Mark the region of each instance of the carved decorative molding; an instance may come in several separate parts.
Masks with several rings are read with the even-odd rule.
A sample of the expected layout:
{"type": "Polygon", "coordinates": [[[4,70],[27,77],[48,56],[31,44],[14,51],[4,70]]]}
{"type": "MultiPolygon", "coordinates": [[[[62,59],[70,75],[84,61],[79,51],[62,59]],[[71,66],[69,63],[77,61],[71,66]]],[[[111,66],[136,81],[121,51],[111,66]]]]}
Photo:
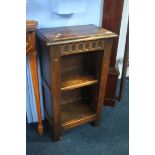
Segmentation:
{"type": "Polygon", "coordinates": [[[96,40],[94,41],[81,42],[77,43],[70,43],[62,45],[61,46],[61,55],[67,55],[75,53],[87,52],[89,51],[104,50],[104,40],[96,40]]]}

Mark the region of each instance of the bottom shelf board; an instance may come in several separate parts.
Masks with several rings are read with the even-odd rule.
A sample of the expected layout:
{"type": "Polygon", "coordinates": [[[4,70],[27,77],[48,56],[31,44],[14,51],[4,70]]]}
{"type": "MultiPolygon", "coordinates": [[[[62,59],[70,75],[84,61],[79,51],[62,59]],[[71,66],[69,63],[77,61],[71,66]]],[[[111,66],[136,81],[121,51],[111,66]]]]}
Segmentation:
{"type": "Polygon", "coordinates": [[[62,104],[61,109],[61,113],[62,119],[61,117],[62,123],[62,128],[70,128],[80,125],[90,122],[95,121],[96,119],[96,114],[93,110],[88,104],[83,101],[80,100],[80,101],[71,102],[71,103],[62,104]]]}

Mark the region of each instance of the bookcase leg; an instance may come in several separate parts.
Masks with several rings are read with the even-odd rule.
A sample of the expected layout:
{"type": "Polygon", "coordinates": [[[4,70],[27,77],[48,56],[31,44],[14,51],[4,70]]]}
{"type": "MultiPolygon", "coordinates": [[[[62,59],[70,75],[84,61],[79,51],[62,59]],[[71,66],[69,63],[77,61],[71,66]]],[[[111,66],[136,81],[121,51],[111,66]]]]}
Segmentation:
{"type": "Polygon", "coordinates": [[[93,123],[94,127],[99,127],[100,126],[100,122],[102,121],[98,120],[93,123]]]}
{"type": "Polygon", "coordinates": [[[103,108],[104,108],[103,104],[105,96],[106,87],[109,67],[110,58],[111,54],[112,43],[112,39],[111,41],[110,39],[106,41],[104,52],[102,63],[100,78],[99,87],[98,97],[97,110],[96,123],[95,121],[96,126],[100,125],[101,116],[103,108]]]}
{"type": "Polygon", "coordinates": [[[60,141],[61,137],[61,133],[60,132],[58,133],[55,132],[53,136],[54,141],[60,141]]]}
{"type": "Polygon", "coordinates": [[[60,53],[62,52],[59,52],[60,48],[56,46],[57,47],[50,47],[51,64],[51,70],[52,68],[51,75],[51,88],[52,98],[52,109],[53,119],[53,123],[54,137],[53,137],[55,141],[59,141],[61,136],[61,87],[60,89],[61,83],[61,62],[60,53]]]}

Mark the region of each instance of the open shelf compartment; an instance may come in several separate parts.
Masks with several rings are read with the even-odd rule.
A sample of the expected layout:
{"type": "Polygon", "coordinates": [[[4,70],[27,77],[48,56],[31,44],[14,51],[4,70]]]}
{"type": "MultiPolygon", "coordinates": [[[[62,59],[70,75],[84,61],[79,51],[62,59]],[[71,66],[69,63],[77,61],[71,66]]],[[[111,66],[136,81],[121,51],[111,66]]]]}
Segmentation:
{"type": "Polygon", "coordinates": [[[72,55],[62,56],[61,61],[61,91],[65,91],[78,88],[87,86],[97,84],[98,82],[100,71],[100,67],[102,55],[103,53],[99,51],[95,51],[97,52],[83,53],[72,55]]]}
{"type": "Polygon", "coordinates": [[[61,94],[61,119],[62,127],[65,128],[71,128],[76,126],[81,125],[85,123],[92,122],[96,120],[96,114],[97,92],[96,90],[98,89],[97,85],[91,85],[89,86],[83,87],[76,89],[72,89],[67,91],[63,91],[61,94]]]}
{"type": "Polygon", "coordinates": [[[79,101],[75,101],[68,103],[64,104],[63,103],[61,107],[62,113],[61,112],[62,126],[64,128],[70,128],[86,123],[90,122],[95,121],[96,117],[96,115],[93,109],[86,103],[84,102],[86,101],[80,100],[79,101]]]}

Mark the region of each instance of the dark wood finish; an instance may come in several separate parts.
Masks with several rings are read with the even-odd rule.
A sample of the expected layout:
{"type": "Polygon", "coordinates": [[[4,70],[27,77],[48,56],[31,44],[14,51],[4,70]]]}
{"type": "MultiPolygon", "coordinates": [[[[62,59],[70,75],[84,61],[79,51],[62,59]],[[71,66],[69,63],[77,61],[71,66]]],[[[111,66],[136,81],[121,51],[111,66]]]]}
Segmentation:
{"type": "Polygon", "coordinates": [[[104,102],[105,107],[106,106],[115,106],[116,98],[115,93],[116,95],[117,83],[119,74],[118,70],[118,66],[117,66],[114,68],[108,67],[110,68],[108,72],[108,76],[106,90],[106,94],[104,102]]]}
{"type": "MultiPolygon", "coordinates": [[[[59,46],[51,46],[49,47],[50,49],[51,65],[51,88],[52,102],[53,118],[53,122],[54,136],[54,140],[56,141],[60,140],[61,132],[61,100],[61,59],[60,57],[61,51],[59,46]]],[[[50,70],[49,71],[50,73],[50,70]]]]}
{"type": "Polygon", "coordinates": [[[104,81],[107,81],[109,66],[106,65],[109,65],[110,61],[111,51],[112,44],[112,40],[107,40],[106,43],[104,51],[104,53],[102,65],[100,78],[99,87],[98,99],[97,108],[97,113],[96,111],[97,116],[96,121],[96,125],[99,125],[101,117],[102,107],[102,106],[104,102],[106,88],[106,84],[108,84],[104,81]]]}
{"type": "MultiPolygon", "coordinates": [[[[56,45],[72,43],[94,40],[94,41],[97,39],[102,39],[104,33],[104,38],[112,38],[116,36],[115,33],[113,33],[105,29],[103,29],[94,25],[90,25],[92,24],[88,25],[74,26],[61,27],[57,28],[44,28],[37,30],[37,33],[38,37],[42,39],[43,43],[44,43],[48,46],[52,45],[56,45]]],[[[91,43],[89,42],[88,42],[89,44],[91,43]]]]}
{"type": "Polygon", "coordinates": [[[84,71],[78,68],[79,69],[71,69],[63,72],[62,75],[62,80],[61,89],[62,91],[78,88],[94,84],[95,84],[99,81],[93,76],[95,75],[92,75],[86,71],[84,71]]]}
{"type": "MultiPolygon", "coordinates": [[[[104,0],[103,13],[102,27],[111,31],[119,35],[120,31],[121,22],[123,9],[124,0],[104,0]]],[[[116,67],[116,59],[118,43],[119,38],[114,38],[113,42],[111,58],[110,59],[110,66],[109,71],[107,84],[106,89],[105,105],[110,105],[114,106],[115,104],[116,95],[115,97],[116,91],[117,83],[119,72],[117,68],[116,67]],[[113,87],[111,87],[111,84],[113,84],[113,87]]]]}
{"type": "Polygon", "coordinates": [[[64,104],[62,104],[62,127],[65,129],[70,128],[83,124],[97,120],[96,119],[96,114],[95,112],[88,104],[81,100],[76,100],[78,101],[71,102],[64,104]]]}
{"type": "Polygon", "coordinates": [[[60,140],[61,133],[61,129],[67,129],[90,122],[95,121],[98,125],[100,120],[103,102],[104,101],[108,70],[109,70],[109,64],[111,52],[112,42],[113,38],[118,36],[117,35],[107,30],[98,27],[93,25],[87,25],[85,26],[77,26],[56,28],[42,29],[37,30],[37,33],[40,51],[40,56],[42,72],[43,82],[43,87],[45,99],[45,112],[46,116],[52,125],[54,132],[54,140],[60,140]]]}
{"type": "Polygon", "coordinates": [[[126,42],[124,55],[123,62],[122,72],[121,79],[120,87],[118,100],[122,100],[121,99],[123,95],[123,92],[124,84],[126,76],[127,68],[129,65],[129,22],[128,24],[128,28],[126,38],[126,42]]]}
{"type": "MultiPolygon", "coordinates": [[[[103,19],[102,23],[102,27],[111,31],[118,34],[119,36],[120,30],[122,15],[123,10],[124,0],[104,0],[103,19]]],[[[115,67],[116,61],[117,50],[119,37],[113,40],[112,53],[110,60],[110,67],[115,67]]]]}
{"type": "Polygon", "coordinates": [[[35,37],[35,30],[37,26],[37,23],[38,22],[30,20],[32,21],[26,21],[26,32],[27,30],[26,37],[26,53],[29,59],[30,68],[31,72],[33,86],[35,99],[36,103],[36,106],[38,118],[38,131],[41,136],[43,133],[43,129],[41,113],[40,100],[39,86],[38,81],[38,74],[37,61],[37,57],[35,37]]]}

